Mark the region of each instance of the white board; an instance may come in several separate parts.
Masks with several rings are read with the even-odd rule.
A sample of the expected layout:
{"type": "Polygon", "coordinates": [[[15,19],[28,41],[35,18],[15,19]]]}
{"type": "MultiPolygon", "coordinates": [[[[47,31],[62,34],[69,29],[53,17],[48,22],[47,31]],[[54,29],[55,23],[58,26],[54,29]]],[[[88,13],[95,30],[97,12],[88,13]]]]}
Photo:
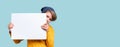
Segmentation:
{"type": "Polygon", "coordinates": [[[45,32],[42,28],[41,30],[41,25],[42,25],[46,23],[46,14],[44,13],[12,13],[11,19],[11,23],[15,24],[14,25],[14,26],[11,31],[12,34],[11,35],[12,39],[46,39],[46,30],[45,32]]]}

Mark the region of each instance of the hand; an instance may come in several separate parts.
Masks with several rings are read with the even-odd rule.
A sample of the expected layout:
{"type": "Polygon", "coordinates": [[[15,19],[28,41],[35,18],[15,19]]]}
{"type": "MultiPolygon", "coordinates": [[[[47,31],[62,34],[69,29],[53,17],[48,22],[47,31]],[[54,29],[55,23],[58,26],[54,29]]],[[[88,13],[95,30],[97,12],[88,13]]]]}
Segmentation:
{"type": "Polygon", "coordinates": [[[48,30],[49,26],[49,25],[50,24],[46,23],[40,27],[42,28],[42,29],[46,31],[48,30]]]}
{"type": "Polygon", "coordinates": [[[9,31],[11,31],[12,27],[13,29],[14,24],[10,23],[8,26],[9,31]]]}

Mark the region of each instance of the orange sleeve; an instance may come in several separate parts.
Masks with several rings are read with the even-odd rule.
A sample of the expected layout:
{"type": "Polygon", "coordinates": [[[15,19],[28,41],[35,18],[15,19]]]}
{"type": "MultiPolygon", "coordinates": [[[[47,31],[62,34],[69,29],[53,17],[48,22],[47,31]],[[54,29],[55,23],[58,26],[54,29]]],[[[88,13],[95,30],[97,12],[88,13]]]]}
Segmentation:
{"type": "Polygon", "coordinates": [[[46,43],[47,47],[54,47],[54,31],[52,27],[50,26],[47,32],[47,36],[46,43]]]}
{"type": "MultiPolygon", "coordinates": [[[[23,40],[13,40],[15,44],[17,44],[21,42],[23,40]]],[[[11,31],[9,31],[10,36],[11,38],[11,31]]]]}
{"type": "Polygon", "coordinates": [[[13,40],[15,44],[17,44],[21,42],[23,40],[13,40]]]}

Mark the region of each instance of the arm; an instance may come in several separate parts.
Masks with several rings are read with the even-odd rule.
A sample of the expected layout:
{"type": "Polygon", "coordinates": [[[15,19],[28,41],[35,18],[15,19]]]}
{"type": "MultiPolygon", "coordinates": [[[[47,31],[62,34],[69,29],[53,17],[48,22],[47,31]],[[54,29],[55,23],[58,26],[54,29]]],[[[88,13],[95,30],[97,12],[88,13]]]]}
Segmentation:
{"type": "MultiPolygon", "coordinates": [[[[17,44],[21,42],[23,40],[13,40],[15,44],[17,44]]],[[[11,38],[11,31],[9,31],[10,36],[11,38]]]]}
{"type": "Polygon", "coordinates": [[[47,47],[54,47],[54,31],[52,27],[50,25],[49,28],[47,32],[47,36],[46,43],[47,47]]]}
{"type": "MultiPolygon", "coordinates": [[[[11,29],[12,29],[14,25],[13,25],[11,22],[8,26],[10,36],[11,38],[11,29]]],[[[16,44],[20,43],[22,40],[13,40],[15,43],[16,44]]]]}

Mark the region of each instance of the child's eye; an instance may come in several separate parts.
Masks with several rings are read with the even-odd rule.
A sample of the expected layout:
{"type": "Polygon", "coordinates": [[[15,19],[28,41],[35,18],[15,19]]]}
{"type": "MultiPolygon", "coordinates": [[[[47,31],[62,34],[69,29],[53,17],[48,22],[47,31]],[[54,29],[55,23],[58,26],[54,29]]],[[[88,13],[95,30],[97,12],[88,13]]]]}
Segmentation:
{"type": "Polygon", "coordinates": [[[50,19],[48,20],[52,20],[52,17],[51,19],[48,15],[46,17],[50,19]]]}
{"type": "Polygon", "coordinates": [[[46,17],[49,18],[48,14],[46,17]]]}

